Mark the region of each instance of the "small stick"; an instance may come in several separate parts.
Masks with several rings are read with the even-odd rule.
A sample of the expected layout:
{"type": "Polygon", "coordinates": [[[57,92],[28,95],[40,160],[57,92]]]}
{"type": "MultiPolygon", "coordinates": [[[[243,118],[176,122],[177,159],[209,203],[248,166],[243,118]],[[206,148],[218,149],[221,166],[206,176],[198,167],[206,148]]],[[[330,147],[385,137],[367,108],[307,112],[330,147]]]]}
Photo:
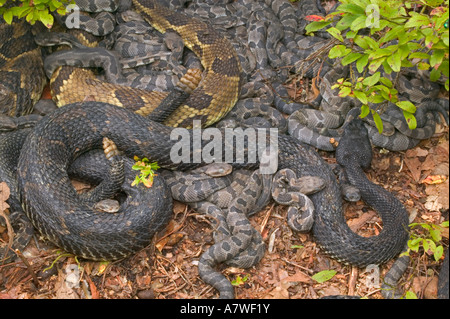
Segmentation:
{"type": "Polygon", "coordinates": [[[31,265],[25,257],[17,248],[15,251],[15,252],[19,257],[25,265],[32,278],[33,282],[36,287],[39,287],[39,282],[35,273],[32,266],[31,265]]]}
{"type": "Polygon", "coordinates": [[[354,296],[355,294],[355,287],[358,276],[358,268],[353,266],[351,270],[351,273],[348,282],[348,293],[349,295],[354,296]]]}

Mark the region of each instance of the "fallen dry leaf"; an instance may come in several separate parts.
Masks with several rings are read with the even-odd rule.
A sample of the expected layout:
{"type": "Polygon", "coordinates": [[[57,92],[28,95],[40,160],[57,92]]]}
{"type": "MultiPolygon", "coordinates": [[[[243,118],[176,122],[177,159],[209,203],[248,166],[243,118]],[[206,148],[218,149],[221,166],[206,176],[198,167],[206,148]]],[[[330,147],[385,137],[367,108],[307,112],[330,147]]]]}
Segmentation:
{"type": "Polygon", "coordinates": [[[62,272],[64,271],[59,271],[58,280],[56,283],[55,288],[55,297],[58,299],[80,299],[79,295],[76,293],[74,289],[70,287],[71,286],[66,283],[66,275],[62,272]]]}
{"type": "Polygon", "coordinates": [[[175,245],[185,236],[181,233],[174,233],[164,238],[157,243],[155,245],[157,249],[161,252],[164,248],[166,245],[171,246],[175,245]]]}
{"type": "Polygon", "coordinates": [[[419,183],[423,183],[431,185],[434,184],[440,184],[446,181],[447,180],[447,176],[443,175],[429,175],[423,180],[419,183]]]}
{"type": "Polygon", "coordinates": [[[410,171],[411,175],[415,182],[417,182],[420,180],[422,167],[422,162],[416,157],[411,158],[407,157],[405,157],[404,160],[404,162],[409,171],[410,171]]]}
{"type": "Polygon", "coordinates": [[[416,295],[419,296],[423,295],[426,299],[435,299],[437,298],[437,294],[438,278],[436,277],[429,278],[431,277],[419,276],[421,277],[416,277],[413,279],[413,283],[412,288],[416,295]]]}
{"type": "Polygon", "coordinates": [[[284,281],[283,281],[279,283],[279,285],[269,292],[264,296],[263,295],[263,299],[289,299],[289,294],[288,289],[291,285],[291,283],[284,281]]]}
{"type": "Polygon", "coordinates": [[[282,281],[291,282],[300,282],[307,283],[311,282],[311,280],[310,276],[307,275],[300,271],[296,271],[296,273],[283,279],[282,280],[282,281]]]}
{"type": "Polygon", "coordinates": [[[425,192],[428,196],[426,200],[425,206],[428,210],[433,211],[438,211],[442,209],[449,209],[449,180],[447,179],[446,181],[440,184],[434,184],[426,186],[425,192]]]}
{"type": "Polygon", "coordinates": [[[6,202],[10,195],[10,190],[8,186],[5,182],[1,182],[0,185],[0,211],[4,211],[9,208],[9,206],[6,202]]]}

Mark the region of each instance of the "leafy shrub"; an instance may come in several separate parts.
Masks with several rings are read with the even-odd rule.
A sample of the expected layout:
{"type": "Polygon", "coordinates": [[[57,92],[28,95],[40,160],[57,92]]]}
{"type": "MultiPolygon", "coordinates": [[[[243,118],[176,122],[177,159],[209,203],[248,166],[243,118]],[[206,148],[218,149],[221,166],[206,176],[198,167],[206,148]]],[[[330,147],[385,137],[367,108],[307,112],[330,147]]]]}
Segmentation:
{"type": "Polygon", "coordinates": [[[0,0],[0,15],[2,15],[6,23],[10,24],[14,17],[21,18],[25,17],[26,21],[33,25],[37,21],[41,21],[47,28],[51,28],[53,24],[54,19],[50,12],[56,12],[62,15],[66,14],[66,6],[69,4],[75,4],[74,0],[18,0],[16,1],[0,0]]]}
{"type": "Polygon", "coordinates": [[[433,255],[435,260],[438,261],[443,257],[444,249],[441,243],[442,239],[442,233],[444,229],[449,227],[449,223],[450,222],[446,221],[438,225],[434,224],[420,223],[414,223],[410,224],[411,228],[421,227],[424,231],[424,233],[420,235],[411,232],[410,237],[407,244],[408,246],[407,251],[401,254],[409,255],[410,251],[418,252],[420,247],[422,247],[425,254],[426,253],[431,252],[433,255]]]}
{"type": "Polygon", "coordinates": [[[388,100],[402,109],[411,130],[417,126],[414,116],[416,109],[414,104],[408,101],[399,101],[396,86],[399,74],[403,68],[416,67],[421,70],[430,70],[430,81],[437,81],[443,76],[447,78],[445,82],[445,89],[449,91],[449,33],[448,29],[449,7],[449,0],[341,0],[342,3],[335,12],[329,14],[323,20],[310,23],[306,28],[307,33],[311,33],[327,27],[326,31],[340,43],[332,47],[328,54],[329,58],[340,58],[343,65],[354,64],[363,77],[355,78],[352,73],[350,79],[340,79],[336,85],[340,90],[339,95],[343,97],[348,96],[357,98],[362,104],[361,117],[372,114],[380,132],[382,131],[382,124],[378,113],[388,100]],[[378,69],[382,66],[387,74],[396,73],[392,81],[383,75],[378,69]]]}

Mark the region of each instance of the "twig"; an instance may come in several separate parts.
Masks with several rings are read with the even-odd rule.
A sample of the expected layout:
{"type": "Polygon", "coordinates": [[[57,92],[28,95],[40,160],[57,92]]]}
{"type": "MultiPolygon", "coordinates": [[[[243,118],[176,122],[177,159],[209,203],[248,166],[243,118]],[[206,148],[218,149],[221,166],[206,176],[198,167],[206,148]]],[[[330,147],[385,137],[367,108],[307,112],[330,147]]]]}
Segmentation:
{"type": "Polygon", "coordinates": [[[268,211],[267,212],[261,224],[260,231],[260,233],[263,233],[265,227],[267,223],[273,209],[275,205],[276,204],[272,204],[268,211]]]}
{"type": "MultiPolygon", "coordinates": [[[[9,238],[8,241],[7,248],[6,246],[5,252],[7,252],[11,249],[14,237],[14,231],[11,225],[8,217],[4,212],[3,210],[0,210],[0,216],[4,218],[7,229],[8,237],[9,238]]],[[[2,260],[2,264],[3,264],[5,260],[3,258],[2,260]]],[[[3,257],[4,256],[0,256],[2,259],[3,257]]]]}
{"type": "Polygon", "coordinates": [[[315,272],[313,271],[312,270],[302,266],[298,264],[288,260],[287,258],[282,257],[281,259],[287,263],[294,266],[306,271],[311,274],[312,274],[315,272]]]}
{"type": "Polygon", "coordinates": [[[358,275],[358,268],[353,266],[351,270],[351,273],[348,282],[348,294],[352,296],[355,295],[355,287],[358,275]]]}
{"type": "MultiPolygon", "coordinates": [[[[195,288],[194,287],[193,283],[189,280],[189,278],[180,267],[176,265],[170,260],[166,258],[161,255],[156,255],[157,258],[160,258],[166,261],[170,264],[175,268],[175,270],[179,272],[182,279],[193,288],[195,288]]],[[[166,271],[167,277],[168,275],[166,271]]],[[[176,286],[176,283],[175,284],[176,286]]]]}
{"type": "Polygon", "coordinates": [[[31,276],[34,284],[37,287],[39,287],[39,282],[35,273],[31,265],[28,261],[18,249],[16,249],[15,252],[19,258],[20,258],[27,268],[27,269],[31,276]]]}

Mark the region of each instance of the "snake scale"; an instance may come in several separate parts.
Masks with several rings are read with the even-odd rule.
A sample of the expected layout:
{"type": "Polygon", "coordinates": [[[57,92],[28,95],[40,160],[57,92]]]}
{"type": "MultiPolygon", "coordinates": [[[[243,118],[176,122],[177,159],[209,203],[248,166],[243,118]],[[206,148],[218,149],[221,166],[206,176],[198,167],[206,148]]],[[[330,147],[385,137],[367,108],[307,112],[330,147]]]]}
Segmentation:
{"type": "MultiPolygon", "coordinates": [[[[186,47],[192,50],[200,59],[204,69],[200,82],[187,99],[163,122],[167,125],[175,127],[191,127],[193,119],[201,121],[203,127],[211,125],[228,113],[235,104],[238,98],[242,84],[241,74],[242,70],[237,54],[230,42],[208,24],[180,13],[173,12],[153,1],[140,0],[133,2],[135,8],[143,17],[147,21],[161,33],[174,32],[180,35],[186,47]]],[[[62,105],[76,101],[82,101],[90,91],[101,85],[108,86],[103,90],[109,93],[114,90],[116,97],[112,96],[105,101],[116,104],[121,104],[120,101],[125,101],[140,108],[149,108],[154,109],[156,104],[165,96],[159,92],[148,93],[142,90],[138,91],[124,90],[119,86],[113,86],[103,83],[91,83],[97,81],[85,71],[61,68],[53,75],[53,67],[49,73],[52,78],[52,92],[62,105]],[[64,93],[57,88],[62,87],[64,82],[64,93]],[[78,89],[85,86],[85,91],[78,89]]],[[[61,64],[80,66],[80,59],[71,60],[76,55],[73,51],[68,54],[60,52],[52,58],[61,64]]],[[[87,50],[79,49],[78,54],[85,56],[90,52],[99,58],[98,52],[87,50]]],[[[115,66],[112,62],[105,69],[109,70],[115,66]]],[[[47,60],[46,70],[50,67],[47,60]]],[[[113,80],[120,83],[120,79],[113,80]]]]}

